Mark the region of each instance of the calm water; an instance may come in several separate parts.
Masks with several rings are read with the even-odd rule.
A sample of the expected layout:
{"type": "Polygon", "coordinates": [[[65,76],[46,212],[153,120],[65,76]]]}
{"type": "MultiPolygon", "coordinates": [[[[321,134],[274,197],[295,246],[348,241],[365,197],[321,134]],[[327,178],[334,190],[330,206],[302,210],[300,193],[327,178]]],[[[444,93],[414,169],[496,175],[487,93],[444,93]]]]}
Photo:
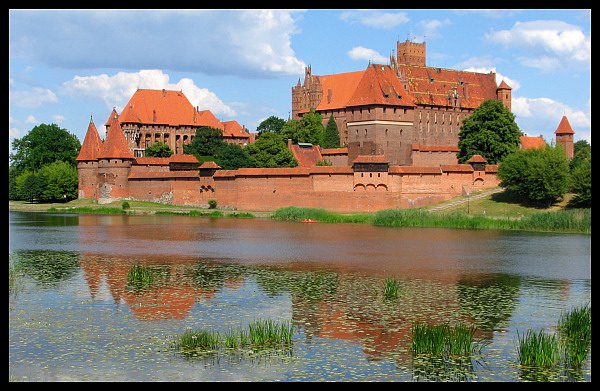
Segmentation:
{"type": "Polygon", "coordinates": [[[554,381],[591,381],[591,354],[580,373],[561,370],[530,373],[519,369],[516,347],[517,331],[521,336],[529,328],[554,332],[560,313],[591,302],[591,236],[512,232],[411,228],[378,228],[367,225],[286,223],[266,220],[213,219],[173,216],[104,216],[9,212],[9,260],[18,264],[21,274],[9,296],[9,379],[15,381],[483,381],[549,380],[554,381]],[[187,329],[208,329],[224,333],[232,327],[245,327],[258,318],[292,322],[295,328],[292,351],[220,353],[193,359],[183,357],[173,347],[173,341],[187,329]],[[486,343],[480,353],[461,363],[414,359],[409,349],[413,322],[475,324],[478,338],[486,343]],[[135,264],[155,271],[155,283],[146,291],[131,290],[126,277],[135,264]],[[384,280],[392,276],[400,282],[400,298],[394,303],[383,298],[384,280]]]}

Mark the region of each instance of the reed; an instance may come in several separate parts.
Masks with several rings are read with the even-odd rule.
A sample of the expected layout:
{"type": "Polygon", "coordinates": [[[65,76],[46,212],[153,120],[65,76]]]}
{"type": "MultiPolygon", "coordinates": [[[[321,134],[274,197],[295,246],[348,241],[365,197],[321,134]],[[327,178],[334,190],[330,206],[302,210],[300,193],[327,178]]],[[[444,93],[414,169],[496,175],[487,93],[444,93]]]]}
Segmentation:
{"type": "Polygon", "coordinates": [[[180,336],[176,347],[183,353],[187,355],[192,355],[200,353],[207,353],[216,351],[222,343],[221,338],[218,332],[207,330],[200,330],[196,331],[188,330],[180,336]]]}
{"type": "Polygon", "coordinates": [[[48,209],[47,208],[47,212],[56,213],[82,214],[124,214],[128,213],[123,209],[121,208],[103,207],[85,207],[63,208],[58,208],[52,207],[48,209]]]}
{"type": "Polygon", "coordinates": [[[591,305],[588,304],[562,313],[558,322],[557,329],[562,343],[564,347],[565,363],[572,368],[581,368],[591,348],[591,305]]]}
{"type": "Polygon", "coordinates": [[[148,289],[154,282],[154,272],[149,268],[142,266],[138,264],[134,264],[131,268],[128,273],[127,278],[127,284],[128,288],[135,290],[141,290],[148,289]]]}
{"type": "Polygon", "coordinates": [[[441,357],[448,356],[468,356],[476,349],[476,342],[474,336],[476,330],[474,326],[458,324],[454,326],[450,326],[447,324],[431,325],[423,323],[415,323],[412,327],[412,342],[411,349],[414,355],[424,354],[441,357]]]}
{"type": "Polygon", "coordinates": [[[253,347],[260,347],[258,348],[270,347],[280,345],[292,345],[293,327],[289,321],[282,321],[281,323],[268,319],[258,319],[248,325],[249,330],[248,335],[250,343],[253,347]]]}
{"type": "Polygon", "coordinates": [[[15,283],[17,279],[17,271],[15,265],[11,262],[9,260],[9,292],[13,290],[15,286],[15,283]]]}
{"type": "Polygon", "coordinates": [[[327,223],[369,223],[372,216],[369,214],[341,214],[327,211],[323,209],[315,208],[286,207],[277,209],[271,217],[272,219],[282,221],[295,221],[297,222],[310,219],[310,220],[327,223]]]}
{"type": "Polygon", "coordinates": [[[521,365],[529,367],[543,367],[548,368],[557,366],[560,361],[560,355],[559,342],[554,334],[548,334],[541,330],[537,333],[529,328],[524,336],[520,336],[517,330],[517,336],[518,340],[517,351],[519,359],[521,365]]]}
{"type": "Polygon", "coordinates": [[[390,301],[394,301],[398,299],[400,286],[399,282],[393,278],[389,277],[385,279],[384,292],[384,299],[390,301]]]}

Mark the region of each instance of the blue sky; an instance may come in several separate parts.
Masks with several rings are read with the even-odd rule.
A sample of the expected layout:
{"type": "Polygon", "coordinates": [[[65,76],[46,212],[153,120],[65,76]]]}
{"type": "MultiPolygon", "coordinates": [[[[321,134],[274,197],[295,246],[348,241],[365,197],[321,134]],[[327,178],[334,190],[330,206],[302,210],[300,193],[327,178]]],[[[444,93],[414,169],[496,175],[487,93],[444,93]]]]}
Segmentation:
{"type": "Polygon", "coordinates": [[[9,12],[9,153],[13,139],[25,136],[33,127],[42,123],[55,123],[77,136],[82,143],[91,115],[100,133],[104,138],[104,124],[114,106],[119,113],[137,88],[149,88],[182,90],[194,106],[211,110],[221,121],[236,120],[253,132],[262,121],[272,115],[286,119],[291,111],[291,89],[304,75],[304,67],[311,64],[315,76],[364,70],[370,61],[386,64],[398,41],[410,40],[427,43],[427,66],[497,73],[498,83],[504,79],[513,89],[512,110],[522,131],[532,136],[543,135],[546,141],[553,141],[555,131],[563,115],[567,116],[575,132],[575,141],[584,139],[591,143],[591,9],[527,10],[441,10],[389,9],[364,10],[342,9],[271,10],[13,10],[9,12]]]}

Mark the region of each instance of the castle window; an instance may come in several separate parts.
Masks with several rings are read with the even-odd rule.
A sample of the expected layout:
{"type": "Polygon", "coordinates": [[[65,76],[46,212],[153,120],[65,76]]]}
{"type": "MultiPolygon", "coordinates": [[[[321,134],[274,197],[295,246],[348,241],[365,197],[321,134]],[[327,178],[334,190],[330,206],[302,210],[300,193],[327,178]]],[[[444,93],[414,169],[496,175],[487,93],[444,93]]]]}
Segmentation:
{"type": "Polygon", "coordinates": [[[386,109],[384,106],[383,111],[384,115],[386,113],[386,109]]]}
{"type": "Polygon", "coordinates": [[[369,173],[369,176],[372,177],[372,173],[369,173]]]}
{"type": "Polygon", "coordinates": [[[394,108],[394,112],[393,110],[394,114],[396,114],[396,110],[398,109],[394,108]]]}
{"type": "Polygon", "coordinates": [[[381,177],[381,173],[378,173],[378,177],[381,177]]]}
{"type": "Polygon", "coordinates": [[[364,177],[364,173],[361,173],[361,177],[364,177]]]}

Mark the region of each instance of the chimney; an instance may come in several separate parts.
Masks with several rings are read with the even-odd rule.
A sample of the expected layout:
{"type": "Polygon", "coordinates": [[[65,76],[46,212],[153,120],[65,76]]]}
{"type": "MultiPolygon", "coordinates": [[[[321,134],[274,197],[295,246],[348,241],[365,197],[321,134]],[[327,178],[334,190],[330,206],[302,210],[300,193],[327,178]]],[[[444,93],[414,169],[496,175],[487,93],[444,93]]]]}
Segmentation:
{"type": "Polygon", "coordinates": [[[166,91],[167,90],[163,89],[162,90],[163,97],[167,96],[166,95],[166,91]]]}
{"type": "Polygon", "coordinates": [[[154,108],[153,113],[153,122],[156,122],[157,117],[156,116],[156,111],[154,108]]]}

